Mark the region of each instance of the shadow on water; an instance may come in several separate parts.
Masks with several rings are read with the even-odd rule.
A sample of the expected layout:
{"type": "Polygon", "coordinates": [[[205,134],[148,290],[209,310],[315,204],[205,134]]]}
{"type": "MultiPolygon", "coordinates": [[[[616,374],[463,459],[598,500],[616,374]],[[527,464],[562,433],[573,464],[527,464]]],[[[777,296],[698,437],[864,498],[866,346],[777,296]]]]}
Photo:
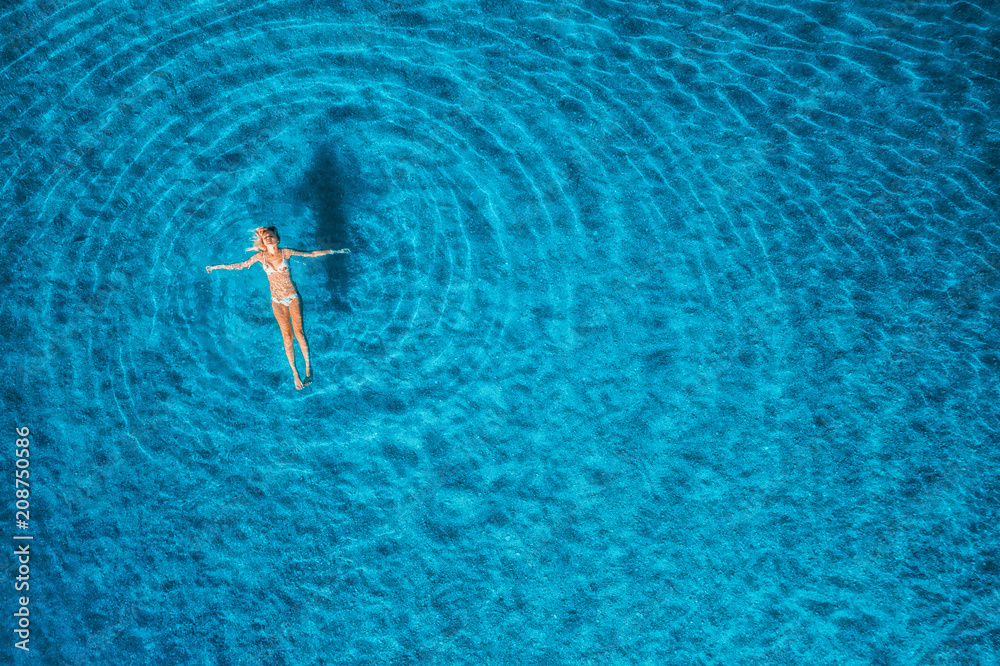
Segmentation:
{"type": "MultiPolygon", "coordinates": [[[[298,201],[310,208],[316,223],[316,247],[333,249],[350,248],[353,254],[363,250],[363,241],[350,221],[352,211],[363,191],[363,182],[356,164],[350,156],[336,150],[327,143],[318,149],[295,194],[298,201]]],[[[346,296],[351,285],[353,260],[349,257],[338,255],[324,260],[323,266],[327,276],[326,286],[333,297],[334,308],[341,311],[350,310],[346,296]]]]}

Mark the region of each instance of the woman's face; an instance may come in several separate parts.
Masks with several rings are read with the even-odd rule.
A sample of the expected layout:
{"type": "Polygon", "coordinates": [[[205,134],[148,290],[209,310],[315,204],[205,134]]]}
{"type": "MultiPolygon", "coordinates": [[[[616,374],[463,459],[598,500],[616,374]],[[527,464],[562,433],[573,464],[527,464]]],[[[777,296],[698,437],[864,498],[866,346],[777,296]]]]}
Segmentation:
{"type": "Polygon", "coordinates": [[[268,229],[261,233],[261,239],[265,245],[276,245],[278,241],[276,235],[273,231],[268,229]]]}

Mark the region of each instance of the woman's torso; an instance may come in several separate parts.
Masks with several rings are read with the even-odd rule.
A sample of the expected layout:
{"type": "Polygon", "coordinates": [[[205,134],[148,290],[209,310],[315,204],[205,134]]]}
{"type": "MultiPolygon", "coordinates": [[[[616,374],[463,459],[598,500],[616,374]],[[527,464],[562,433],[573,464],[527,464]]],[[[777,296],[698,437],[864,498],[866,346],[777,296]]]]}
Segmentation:
{"type": "Polygon", "coordinates": [[[279,300],[296,293],[295,287],[290,278],[290,269],[284,249],[279,249],[277,256],[271,254],[265,250],[261,252],[261,264],[268,278],[272,297],[279,300]],[[280,257],[280,262],[276,262],[277,257],[280,257]]]}

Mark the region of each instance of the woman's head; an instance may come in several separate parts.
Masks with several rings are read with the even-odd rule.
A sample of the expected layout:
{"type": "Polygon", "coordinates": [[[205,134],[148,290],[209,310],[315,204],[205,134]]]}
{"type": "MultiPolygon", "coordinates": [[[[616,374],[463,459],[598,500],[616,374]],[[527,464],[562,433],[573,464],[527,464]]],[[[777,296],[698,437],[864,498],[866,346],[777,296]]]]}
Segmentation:
{"type": "Polygon", "coordinates": [[[254,230],[254,245],[248,250],[257,251],[264,250],[267,245],[277,245],[280,241],[280,237],[277,230],[273,225],[269,227],[259,227],[254,230]]]}

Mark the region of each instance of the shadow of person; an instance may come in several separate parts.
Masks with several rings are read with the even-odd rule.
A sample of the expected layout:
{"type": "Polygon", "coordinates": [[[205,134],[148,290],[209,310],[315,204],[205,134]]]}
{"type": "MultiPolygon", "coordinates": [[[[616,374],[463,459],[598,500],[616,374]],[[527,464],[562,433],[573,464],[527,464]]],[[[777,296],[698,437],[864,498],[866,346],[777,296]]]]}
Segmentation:
{"type": "MultiPolygon", "coordinates": [[[[296,199],[311,210],[316,224],[316,243],[318,248],[329,249],[350,248],[353,254],[363,249],[363,241],[350,221],[353,206],[362,192],[363,188],[359,170],[350,156],[338,152],[329,144],[324,144],[317,151],[299,186],[295,190],[296,199]]],[[[323,261],[322,266],[326,273],[326,285],[332,298],[333,307],[340,311],[349,311],[349,306],[346,297],[352,281],[351,260],[323,261]]]]}

